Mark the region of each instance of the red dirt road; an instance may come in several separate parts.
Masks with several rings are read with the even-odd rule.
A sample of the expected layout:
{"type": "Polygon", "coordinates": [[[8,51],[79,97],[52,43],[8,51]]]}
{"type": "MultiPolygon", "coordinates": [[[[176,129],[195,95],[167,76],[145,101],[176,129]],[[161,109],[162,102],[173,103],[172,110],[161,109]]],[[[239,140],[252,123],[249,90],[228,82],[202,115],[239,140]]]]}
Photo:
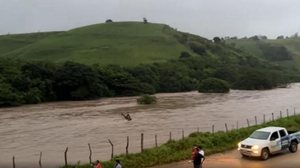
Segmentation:
{"type": "MultiPolygon", "coordinates": [[[[228,152],[211,155],[206,157],[206,159],[203,165],[203,168],[300,168],[300,150],[296,153],[291,153],[287,152],[273,156],[268,160],[266,161],[262,161],[258,159],[250,158],[242,158],[237,150],[233,150],[228,152]]],[[[180,161],[182,162],[178,162],[159,166],[151,167],[154,168],[192,168],[193,166],[191,162],[187,161],[180,161]]]]}

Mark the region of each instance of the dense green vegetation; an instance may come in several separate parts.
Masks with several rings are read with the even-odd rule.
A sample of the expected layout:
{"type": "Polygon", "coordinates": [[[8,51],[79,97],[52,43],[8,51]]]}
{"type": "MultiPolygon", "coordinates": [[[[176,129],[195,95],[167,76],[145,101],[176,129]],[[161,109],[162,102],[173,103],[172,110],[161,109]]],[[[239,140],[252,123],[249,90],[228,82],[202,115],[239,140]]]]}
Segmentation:
{"type": "MultiPolygon", "coordinates": [[[[210,81],[209,86],[205,89],[210,92],[212,91],[210,87],[215,86],[214,91],[219,92],[220,80],[222,80],[222,91],[228,90],[227,81],[231,86],[231,88],[248,89],[269,89],[285,83],[297,80],[297,76],[293,74],[286,76],[286,70],[251,57],[233,57],[235,61],[221,61],[211,56],[207,55],[204,57],[192,57],[170,61],[163,63],[156,63],[127,68],[116,65],[101,66],[97,65],[90,66],[72,62],[67,62],[61,65],[43,62],[26,62],[7,59],[1,59],[0,64],[0,106],[10,106],[27,103],[38,103],[47,101],[66,100],[83,100],[114,96],[129,96],[147,94],[151,94],[159,92],[176,92],[197,90],[199,85],[199,81],[209,78],[219,78],[216,80],[210,81]]],[[[222,59],[228,59],[225,55],[222,59]]]]}
{"type": "Polygon", "coordinates": [[[264,58],[277,64],[282,65],[289,67],[296,67],[296,68],[300,66],[300,38],[298,37],[284,38],[283,37],[275,39],[257,38],[259,37],[255,36],[250,38],[245,38],[239,39],[235,38],[226,40],[226,43],[232,45],[253,55],[262,58],[264,58]]]}
{"type": "Polygon", "coordinates": [[[225,81],[220,79],[214,78],[208,78],[202,81],[201,81],[198,87],[198,91],[200,92],[207,93],[228,93],[230,89],[229,84],[225,81]]]}
{"type": "MultiPolygon", "coordinates": [[[[170,141],[156,148],[147,149],[142,153],[133,154],[125,155],[121,155],[114,157],[120,159],[124,168],[142,168],[162,164],[178,161],[191,158],[191,151],[192,147],[196,144],[201,145],[205,150],[207,156],[214,153],[221,152],[231,149],[233,149],[237,147],[238,142],[247,137],[256,129],[268,126],[278,126],[285,127],[289,130],[300,130],[300,115],[288,118],[282,119],[257,126],[253,126],[248,128],[242,128],[237,130],[229,131],[228,133],[222,132],[218,132],[214,134],[208,133],[193,133],[189,135],[189,137],[182,140],[174,141],[170,141]]],[[[106,162],[101,162],[103,167],[104,168],[108,168],[113,167],[113,161],[104,161],[106,162]]],[[[80,168],[90,168],[88,164],[87,165],[77,166],[80,168]]]]}
{"type": "Polygon", "coordinates": [[[147,95],[148,94],[144,95],[143,95],[138,98],[137,101],[139,104],[152,104],[157,102],[157,100],[155,96],[147,95]]]}

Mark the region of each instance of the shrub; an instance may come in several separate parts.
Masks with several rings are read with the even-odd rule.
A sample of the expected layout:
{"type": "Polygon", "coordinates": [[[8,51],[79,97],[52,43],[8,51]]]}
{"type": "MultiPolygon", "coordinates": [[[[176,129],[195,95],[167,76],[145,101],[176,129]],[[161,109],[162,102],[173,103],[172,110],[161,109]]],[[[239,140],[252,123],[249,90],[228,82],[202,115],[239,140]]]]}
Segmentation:
{"type": "Polygon", "coordinates": [[[180,55],[180,58],[187,58],[191,57],[190,53],[186,52],[187,51],[182,51],[180,55]]]}
{"type": "Polygon", "coordinates": [[[191,42],[188,44],[191,49],[196,53],[200,55],[202,55],[206,53],[206,50],[204,46],[202,46],[202,44],[194,42],[191,42]]]}
{"type": "Polygon", "coordinates": [[[156,103],[156,97],[155,96],[147,95],[142,95],[141,97],[137,99],[137,102],[140,104],[151,104],[156,103]]]}
{"type": "Polygon", "coordinates": [[[228,93],[230,89],[229,84],[225,81],[220,79],[214,78],[208,78],[200,82],[198,89],[199,92],[208,93],[228,93]]]}

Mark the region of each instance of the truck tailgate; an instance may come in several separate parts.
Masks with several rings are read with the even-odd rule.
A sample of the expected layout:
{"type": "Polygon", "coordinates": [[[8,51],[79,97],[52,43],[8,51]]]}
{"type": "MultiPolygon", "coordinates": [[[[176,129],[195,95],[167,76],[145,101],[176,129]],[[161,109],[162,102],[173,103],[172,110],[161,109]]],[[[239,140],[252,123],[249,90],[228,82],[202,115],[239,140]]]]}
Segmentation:
{"type": "Polygon", "coordinates": [[[300,131],[290,134],[291,137],[295,137],[299,140],[297,141],[300,142],[300,131]]]}

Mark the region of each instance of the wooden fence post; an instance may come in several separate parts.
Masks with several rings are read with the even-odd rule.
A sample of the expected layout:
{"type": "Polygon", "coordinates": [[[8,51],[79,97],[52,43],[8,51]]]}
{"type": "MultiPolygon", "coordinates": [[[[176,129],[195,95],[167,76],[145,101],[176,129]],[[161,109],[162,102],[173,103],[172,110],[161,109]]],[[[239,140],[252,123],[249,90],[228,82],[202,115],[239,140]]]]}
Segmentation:
{"type": "Polygon", "coordinates": [[[248,119],[247,118],[247,124],[249,128],[250,126],[250,124],[248,119]]]}
{"type": "Polygon", "coordinates": [[[255,116],[255,125],[257,125],[257,116],[255,116]]]}
{"type": "Polygon", "coordinates": [[[172,139],[172,134],[170,130],[169,135],[169,141],[173,140],[172,139]]]}
{"type": "Polygon", "coordinates": [[[67,158],[68,146],[65,150],[64,155],[65,163],[65,167],[67,167],[68,163],[67,158]]]}
{"type": "Polygon", "coordinates": [[[129,143],[129,136],[127,136],[126,151],[126,155],[128,155],[128,151],[129,143]]]}
{"type": "Polygon", "coordinates": [[[212,126],[212,134],[214,134],[215,130],[215,126],[213,124],[212,126]]]}
{"type": "Polygon", "coordinates": [[[296,108],[294,106],[294,116],[296,116],[296,108]]]}
{"type": "Polygon", "coordinates": [[[272,113],[272,121],[274,121],[274,113],[272,113]]]}
{"type": "Polygon", "coordinates": [[[287,108],[286,112],[287,114],[287,118],[289,118],[289,110],[287,108]]]}
{"type": "Polygon", "coordinates": [[[225,129],[227,133],[228,131],[227,122],[226,124],[225,122],[225,129]]]}
{"type": "Polygon", "coordinates": [[[145,134],[141,133],[141,152],[145,151],[144,150],[144,135],[145,134]]]}
{"type": "Polygon", "coordinates": [[[15,161],[15,157],[14,155],[12,159],[13,161],[13,168],[16,168],[15,161]]]}
{"type": "Polygon", "coordinates": [[[239,129],[239,122],[237,120],[236,125],[236,129],[239,129]]]}
{"type": "Polygon", "coordinates": [[[89,155],[89,162],[91,165],[92,161],[92,151],[90,143],[88,143],[89,151],[90,152],[89,155]]]}
{"type": "Polygon", "coordinates": [[[263,123],[265,123],[266,122],[265,113],[263,116],[263,123]]]}
{"type": "Polygon", "coordinates": [[[113,159],[114,153],[114,146],[110,139],[108,139],[108,141],[110,144],[112,148],[111,157],[111,161],[113,159]]]}
{"type": "Polygon", "coordinates": [[[282,111],[280,111],[280,117],[282,120],[282,111]]]}
{"type": "Polygon", "coordinates": [[[155,147],[158,147],[157,138],[157,134],[155,134],[155,147]]]}
{"type": "Polygon", "coordinates": [[[182,129],[182,139],[184,139],[184,129],[182,129]]]}
{"type": "Polygon", "coordinates": [[[42,157],[42,152],[40,152],[39,162],[37,163],[39,163],[39,167],[42,168],[42,161],[41,163],[42,157]]]}
{"type": "Polygon", "coordinates": [[[199,133],[199,126],[197,129],[197,133],[199,133]]]}

